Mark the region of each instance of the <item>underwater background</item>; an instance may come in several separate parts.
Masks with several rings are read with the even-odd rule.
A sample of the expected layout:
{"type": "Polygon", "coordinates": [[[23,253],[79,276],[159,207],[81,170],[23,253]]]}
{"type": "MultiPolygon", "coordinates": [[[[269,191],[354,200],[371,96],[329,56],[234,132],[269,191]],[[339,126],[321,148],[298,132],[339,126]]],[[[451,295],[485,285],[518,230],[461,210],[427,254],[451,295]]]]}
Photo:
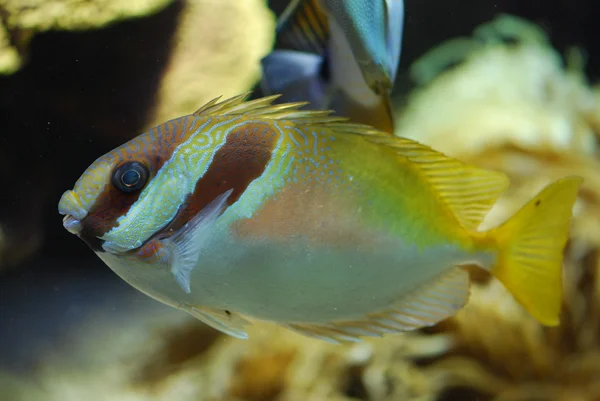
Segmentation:
{"type": "Polygon", "coordinates": [[[276,19],[289,1],[239,0],[0,0],[0,287],[0,400],[353,400],[600,400],[600,96],[599,9],[592,0],[446,0],[406,0],[402,54],[393,96],[397,135],[412,138],[475,165],[507,172],[512,185],[484,222],[491,227],[504,220],[548,182],[569,174],[583,175],[585,182],[574,211],[573,226],[565,257],[565,293],[561,327],[544,328],[528,316],[495,280],[478,272],[469,304],[458,315],[430,329],[340,346],[310,339],[266,323],[252,326],[247,342],[227,337],[180,311],[169,308],[136,291],[111,272],[87,247],[63,228],[57,209],[58,198],[94,159],[141,132],[168,119],[189,113],[216,96],[230,97],[256,88],[261,73],[260,60],[273,49],[276,19]]]}

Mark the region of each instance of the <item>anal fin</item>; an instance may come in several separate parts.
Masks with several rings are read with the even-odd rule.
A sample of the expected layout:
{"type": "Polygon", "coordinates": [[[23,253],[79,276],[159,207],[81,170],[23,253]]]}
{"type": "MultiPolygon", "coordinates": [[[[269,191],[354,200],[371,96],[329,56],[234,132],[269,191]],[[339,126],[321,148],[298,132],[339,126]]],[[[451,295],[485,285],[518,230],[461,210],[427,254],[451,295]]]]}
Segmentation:
{"type": "Polygon", "coordinates": [[[332,343],[355,342],[361,341],[361,337],[379,337],[387,333],[397,333],[415,330],[420,328],[434,325],[452,316],[467,303],[470,291],[469,275],[465,270],[459,267],[455,267],[439,276],[435,280],[408,294],[385,310],[366,315],[364,319],[334,322],[322,324],[298,323],[288,323],[284,325],[292,330],[308,336],[318,338],[332,343]]]}

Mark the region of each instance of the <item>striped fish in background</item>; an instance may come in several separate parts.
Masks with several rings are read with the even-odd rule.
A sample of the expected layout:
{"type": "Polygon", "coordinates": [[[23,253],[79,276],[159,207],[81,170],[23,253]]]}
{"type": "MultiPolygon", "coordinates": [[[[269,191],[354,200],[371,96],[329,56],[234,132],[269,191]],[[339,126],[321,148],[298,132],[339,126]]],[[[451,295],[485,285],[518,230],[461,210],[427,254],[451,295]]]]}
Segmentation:
{"type": "Polygon", "coordinates": [[[96,160],[58,203],[64,227],[84,240],[109,267],[133,287],[166,304],[179,309],[234,337],[247,338],[245,326],[252,320],[273,321],[304,334],[335,342],[359,340],[360,336],[378,336],[430,326],[456,313],[469,299],[470,278],[463,265],[477,264],[497,277],[534,318],[547,325],[558,325],[561,302],[562,253],[566,242],[572,209],[582,179],[570,176],[550,184],[504,224],[488,231],[477,231],[480,223],[509,183],[506,175],[468,165],[409,139],[396,137],[366,125],[352,123],[323,111],[302,110],[303,103],[272,104],[275,96],[246,101],[243,95],[222,101],[213,100],[192,114],[166,122],[142,134],[96,160]]]}
{"type": "Polygon", "coordinates": [[[278,102],[308,101],[313,109],[331,109],[340,115],[349,117],[355,122],[368,124],[386,132],[393,133],[393,119],[390,95],[396,75],[400,57],[404,17],[404,0],[293,0],[280,17],[277,28],[276,49],[262,60],[263,73],[261,88],[264,94],[283,94],[278,102]]]}

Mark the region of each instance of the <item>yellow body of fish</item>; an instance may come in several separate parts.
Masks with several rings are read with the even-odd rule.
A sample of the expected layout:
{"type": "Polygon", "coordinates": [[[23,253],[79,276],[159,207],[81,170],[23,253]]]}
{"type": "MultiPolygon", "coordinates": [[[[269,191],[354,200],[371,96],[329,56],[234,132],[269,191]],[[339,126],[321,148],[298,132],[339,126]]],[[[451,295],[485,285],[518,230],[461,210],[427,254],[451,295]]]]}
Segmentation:
{"type": "Polygon", "coordinates": [[[547,326],[560,323],[562,254],[581,177],[568,177],[550,184],[503,225],[487,231],[478,231],[480,223],[509,183],[504,174],[468,165],[411,140],[392,136],[365,125],[349,123],[326,112],[298,109],[303,103],[272,105],[274,96],[247,102],[240,96],[222,102],[212,101],[191,115],[169,121],[137,137],[95,161],[60,201],[65,227],[85,240],[106,264],[134,287],[164,303],[188,312],[216,328],[237,337],[246,337],[247,318],[274,321],[299,332],[332,341],[349,341],[431,325],[453,315],[468,301],[470,281],[464,265],[475,264],[491,272],[535,318],[547,326]]]}

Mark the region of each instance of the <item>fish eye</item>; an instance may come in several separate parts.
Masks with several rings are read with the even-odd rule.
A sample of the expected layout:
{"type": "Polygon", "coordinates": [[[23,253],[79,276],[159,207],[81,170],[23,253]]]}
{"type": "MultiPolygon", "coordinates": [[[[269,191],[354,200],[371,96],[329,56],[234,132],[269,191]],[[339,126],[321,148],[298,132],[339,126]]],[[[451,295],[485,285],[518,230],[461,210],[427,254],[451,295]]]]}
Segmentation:
{"type": "Polygon", "coordinates": [[[114,186],[121,191],[128,193],[134,192],[142,188],[146,184],[148,177],[148,170],[144,164],[135,161],[126,163],[120,166],[113,172],[112,181],[114,186]]]}

